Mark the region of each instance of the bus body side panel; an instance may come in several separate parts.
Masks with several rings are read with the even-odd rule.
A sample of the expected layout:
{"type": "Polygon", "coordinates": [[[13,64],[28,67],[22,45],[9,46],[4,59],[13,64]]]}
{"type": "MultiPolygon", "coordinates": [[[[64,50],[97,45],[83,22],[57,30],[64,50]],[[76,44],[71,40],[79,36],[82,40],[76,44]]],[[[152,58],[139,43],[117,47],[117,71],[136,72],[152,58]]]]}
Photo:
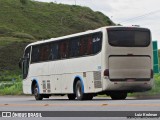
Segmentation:
{"type": "MultiPolygon", "coordinates": [[[[85,56],[86,55],[80,56],[82,57],[70,58],[66,59],[64,58],[52,61],[47,61],[47,60],[43,62],[32,61],[36,63],[30,64],[30,65],[27,79],[23,81],[24,93],[32,93],[31,90],[32,81],[33,81],[35,77],[39,86],[39,92],[42,94],[54,94],[73,93],[73,88],[74,88],[73,84],[76,77],[78,75],[83,83],[85,93],[93,93],[102,91],[102,85],[103,85],[101,73],[102,73],[101,54],[103,50],[102,51],[96,54],[92,53],[95,55],[90,54],[85,56]],[[29,87],[30,89],[27,88],[29,87]]],[[[53,41],[49,39],[49,43],[51,43],[55,40],[60,41],[64,39],[68,40],[68,38],[76,37],[80,37],[78,35],[74,36],[71,36],[63,38],[54,39],[53,41]]],[[[94,31],[85,32],[84,34],[80,34],[80,36],[101,32],[101,29],[98,29],[94,31]]],[[[37,46],[47,43],[46,41],[42,41],[35,43],[29,45],[31,46],[33,45],[37,46]]],[[[100,38],[95,36],[94,40],[91,42],[98,42],[100,38]]]]}
{"type": "Polygon", "coordinates": [[[40,91],[38,91],[42,94],[58,94],[73,93],[73,83],[76,76],[80,76],[83,82],[84,86],[84,92],[87,93],[93,93],[102,91],[101,71],[101,53],[98,54],[94,56],[92,56],[77,58],[65,60],[56,61],[44,62],[42,63],[30,64],[30,68],[27,79],[23,81],[24,91],[25,94],[31,94],[31,89],[27,89],[30,88],[31,88],[32,82],[35,78],[38,83],[40,91]],[[98,76],[99,78],[99,79],[97,78],[98,76]]]}
{"type": "MultiPolygon", "coordinates": [[[[95,89],[93,86],[94,82],[93,79],[95,71],[98,71],[99,66],[101,66],[101,53],[100,53],[94,56],[83,57],[70,59],[64,60],[54,61],[49,62],[49,73],[52,77],[51,78],[51,85],[55,86],[59,84],[61,88],[61,93],[73,93],[73,87],[74,79],[78,76],[82,79],[84,86],[84,92],[87,93],[94,92],[98,90],[98,91],[102,90],[102,86],[101,89],[97,88],[95,89]],[[61,80],[58,80],[55,77],[55,75],[59,75],[61,76],[61,80]],[[58,84],[57,80],[58,81],[60,82],[58,84]],[[53,85],[54,84],[56,85],[53,85]]],[[[52,87],[51,89],[52,93],[58,93],[54,90],[56,89],[52,87]]]]}
{"type": "Polygon", "coordinates": [[[49,74],[48,68],[48,64],[47,62],[43,62],[43,63],[30,64],[28,75],[27,79],[23,81],[24,93],[31,93],[32,81],[36,80],[39,86],[40,93],[43,93],[43,89],[45,89],[45,87],[43,83],[45,83],[46,87],[47,85],[47,80],[49,80],[49,76],[48,72],[49,74]],[[26,87],[30,88],[30,89],[26,89],[25,91],[25,87],[28,88],[26,87]],[[27,87],[26,86],[27,84],[27,87]]]}
{"type": "Polygon", "coordinates": [[[41,63],[30,64],[30,69],[29,70],[28,77],[40,76],[44,76],[49,75],[48,66],[49,65],[48,62],[39,62],[41,63]]]}
{"type": "Polygon", "coordinates": [[[28,88],[31,88],[31,84],[33,84],[30,82],[32,81],[27,78],[23,80],[23,93],[26,94],[31,94],[31,89],[28,88]]]}
{"type": "Polygon", "coordinates": [[[61,90],[62,92],[61,87],[63,83],[62,82],[62,76],[59,74],[55,74],[57,75],[52,75],[50,76],[51,86],[50,84],[51,88],[51,93],[54,93],[61,94],[61,90]]]}
{"type": "Polygon", "coordinates": [[[33,90],[32,92],[32,85],[33,81],[36,81],[36,85],[37,84],[39,89],[39,93],[43,93],[43,91],[42,86],[43,88],[42,83],[42,79],[44,78],[40,77],[29,77],[24,80],[23,81],[23,93],[26,94],[32,94],[33,90]]]}
{"type": "Polygon", "coordinates": [[[86,75],[85,80],[86,78],[86,84],[85,89],[86,87],[86,92],[90,93],[94,93],[98,91],[101,91],[102,89],[102,83],[100,78],[99,75],[98,76],[99,72],[97,71],[93,71],[95,72],[87,72],[86,75]],[[96,79],[96,76],[99,77],[99,79],[96,79]]]}

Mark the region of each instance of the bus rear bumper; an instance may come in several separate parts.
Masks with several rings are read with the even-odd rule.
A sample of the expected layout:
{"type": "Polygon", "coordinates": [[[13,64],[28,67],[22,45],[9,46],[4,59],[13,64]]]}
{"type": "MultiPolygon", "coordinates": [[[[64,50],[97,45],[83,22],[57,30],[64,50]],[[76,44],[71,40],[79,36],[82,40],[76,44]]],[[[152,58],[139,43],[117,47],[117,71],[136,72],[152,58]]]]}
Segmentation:
{"type": "Polygon", "coordinates": [[[153,80],[153,79],[148,80],[150,81],[115,81],[113,82],[108,79],[105,79],[104,82],[105,84],[103,84],[103,91],[121,91],[136,92],[141,92],[151,90],[153,86],[154,81],[153,80]],[[106,83],[105,82],[106,80],[106,83]]]}

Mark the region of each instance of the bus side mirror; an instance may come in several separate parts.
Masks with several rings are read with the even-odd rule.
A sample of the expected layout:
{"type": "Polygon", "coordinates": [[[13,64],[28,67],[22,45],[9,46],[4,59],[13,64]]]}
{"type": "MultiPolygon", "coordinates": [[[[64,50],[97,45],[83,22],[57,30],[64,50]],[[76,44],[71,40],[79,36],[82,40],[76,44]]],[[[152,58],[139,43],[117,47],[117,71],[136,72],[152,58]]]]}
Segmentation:
{"type": "Polygon", "coordinates": [[[23,58],[20,58],[19,63],[19,68],[21,69],[22,68],[22,64],[23,58]]]}
{"type": "Polygon", "coordinates": [[[23,57],[25,58],[20,58],[19,63],[19,68],[22,69],[22,65],[24,61],[30,59],[27,57],[23,57]]]}

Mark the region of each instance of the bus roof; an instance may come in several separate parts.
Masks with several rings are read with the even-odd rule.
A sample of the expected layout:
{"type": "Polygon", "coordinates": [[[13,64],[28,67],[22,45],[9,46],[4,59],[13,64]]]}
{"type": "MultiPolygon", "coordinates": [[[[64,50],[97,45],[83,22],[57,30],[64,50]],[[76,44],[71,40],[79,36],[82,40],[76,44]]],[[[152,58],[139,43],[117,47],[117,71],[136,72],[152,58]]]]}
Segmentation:
{"type": "Polygon", "coordinates": [[[35,42],[32,43],[26,46],[26,48],[30,46],[41,44],[50,42],[59,40],[63,39],[70,38],[78,36],[92,33],[102,31],[103,29],[117,27],[127,27],[140,28],[136,26],[106,26],[93,30],[88,30],[84,32],[77,33],[63,36],[54,38],[46,39],[48,40],[43,40],[35,42]]]}
{"type": "Polygon", "coordinates": [[[70,38],[82,35],[89,34],[95,32],[101,31],[103,29],[101,28],[106,28],[106,27],[102,27],[94,30],[88,30],[84,32],[77,33],[63,36],[59,37],[53,38],[48,39],[35,42],[34,42],[30,44],[26,46],[28,47],[29,46],[36,45],[44,43],[48,43],[49,42],[63,39],[70,38]]]}

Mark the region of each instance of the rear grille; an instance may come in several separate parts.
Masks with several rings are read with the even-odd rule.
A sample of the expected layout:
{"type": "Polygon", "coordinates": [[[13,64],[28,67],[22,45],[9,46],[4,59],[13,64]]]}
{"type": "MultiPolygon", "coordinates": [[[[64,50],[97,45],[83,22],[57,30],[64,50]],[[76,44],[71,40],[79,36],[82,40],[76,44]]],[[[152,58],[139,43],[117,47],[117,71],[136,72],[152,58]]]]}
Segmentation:
{"type": "Polygon", "coordinates": [[[101,88],[102,87],[101,78],[101,72],[97,71],[95,71],[94,74],[94,87],[97,88],[101,88]]]}

